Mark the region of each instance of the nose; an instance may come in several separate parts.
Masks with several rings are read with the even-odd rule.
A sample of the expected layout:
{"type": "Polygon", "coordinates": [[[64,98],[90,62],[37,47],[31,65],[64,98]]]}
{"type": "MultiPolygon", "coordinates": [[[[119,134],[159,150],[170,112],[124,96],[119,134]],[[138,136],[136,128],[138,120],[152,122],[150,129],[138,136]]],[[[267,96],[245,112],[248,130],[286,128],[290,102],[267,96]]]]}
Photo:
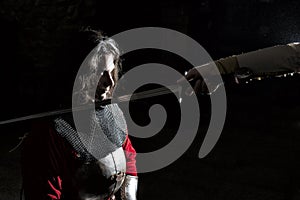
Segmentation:
{"type": "Polygon", "coordinates": [[[100,82],[101,80],[102,85],[106,88],[108,87],[112,87],[114,85],[114,81],[112,76],[108,71],[104,71],[102,76],[101,77],[100,82]]]}

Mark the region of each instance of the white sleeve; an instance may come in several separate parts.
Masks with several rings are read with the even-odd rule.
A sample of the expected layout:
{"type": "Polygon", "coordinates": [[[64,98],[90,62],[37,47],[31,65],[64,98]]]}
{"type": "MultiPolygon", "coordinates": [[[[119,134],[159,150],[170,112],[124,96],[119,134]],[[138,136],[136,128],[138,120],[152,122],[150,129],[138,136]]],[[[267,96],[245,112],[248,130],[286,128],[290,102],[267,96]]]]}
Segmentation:
{"type": "Polygon", "coordinates": [[[251,69],[253,72],[255,74],[275,72],[288,72],[286,71],[299,72],[300,70],[300,43],[292,43],[287,45],[280,45],[272,47],[262,49],[238,55],[237,56],[239,67],[245,67],[251,69]]]}

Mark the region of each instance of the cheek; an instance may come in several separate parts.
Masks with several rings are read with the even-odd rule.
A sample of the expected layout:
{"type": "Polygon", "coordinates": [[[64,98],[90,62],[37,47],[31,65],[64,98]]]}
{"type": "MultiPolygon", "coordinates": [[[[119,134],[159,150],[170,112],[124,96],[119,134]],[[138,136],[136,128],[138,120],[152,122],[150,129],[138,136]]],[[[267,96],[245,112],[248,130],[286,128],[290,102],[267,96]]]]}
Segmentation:
{"type": "Polygon", "coordinates": [[[112,86],[114,86],[116,84],[116,80],[117,81],[115,72],[114,71],[111,73],[111,77],[110,77],[112,82],[112,86]]]}
{"type": "Polygon", "coordinates": [[[111,73],[112,80],[115,82],[116,82],[117,74],[118,74],[115,68],[111,73]]]}
{"type": "Polygon", "coordinates": [[[112,80],[112,88],[115,84],[115,80],[112,76],[111,82],[112,80]]]}

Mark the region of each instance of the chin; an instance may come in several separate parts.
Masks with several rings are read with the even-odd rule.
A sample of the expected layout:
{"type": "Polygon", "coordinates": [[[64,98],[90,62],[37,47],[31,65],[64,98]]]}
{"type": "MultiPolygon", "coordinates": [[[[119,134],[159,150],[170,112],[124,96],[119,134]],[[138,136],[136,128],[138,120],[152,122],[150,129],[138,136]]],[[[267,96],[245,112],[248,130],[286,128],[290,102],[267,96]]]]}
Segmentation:
{"type": "Polygon", "coordinates": [[[106,93],[102,93],[102,94],[98,96],[98,98],[100,101],[105,100],[111,98],[111,93],[109,92],[104,92],[106,93]]]}
{"type": "Polygon", "coordinates": [[[108,95],[105,93],[100,96],[102,101],[103,100],[104,100],[108,98],[108,95]]]}

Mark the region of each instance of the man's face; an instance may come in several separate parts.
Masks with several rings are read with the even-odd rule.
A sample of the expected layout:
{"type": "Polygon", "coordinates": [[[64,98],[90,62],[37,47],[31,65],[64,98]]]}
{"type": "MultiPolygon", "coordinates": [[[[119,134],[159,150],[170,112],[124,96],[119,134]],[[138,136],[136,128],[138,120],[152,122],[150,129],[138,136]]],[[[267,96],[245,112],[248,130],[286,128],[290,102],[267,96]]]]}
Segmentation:
{"type": "Polygon", "coordinates": [[[99,65],[100,78],[98,84],[97,93],[96,95],[98,96],[99,100],[103,100],[106,99],[111,96],[112,90],[115,84],[113,77],[114,71],[116,68],[115,64],[114,63],[114,58],[112,54],[108,54],[103,56],[99,65]]]}

